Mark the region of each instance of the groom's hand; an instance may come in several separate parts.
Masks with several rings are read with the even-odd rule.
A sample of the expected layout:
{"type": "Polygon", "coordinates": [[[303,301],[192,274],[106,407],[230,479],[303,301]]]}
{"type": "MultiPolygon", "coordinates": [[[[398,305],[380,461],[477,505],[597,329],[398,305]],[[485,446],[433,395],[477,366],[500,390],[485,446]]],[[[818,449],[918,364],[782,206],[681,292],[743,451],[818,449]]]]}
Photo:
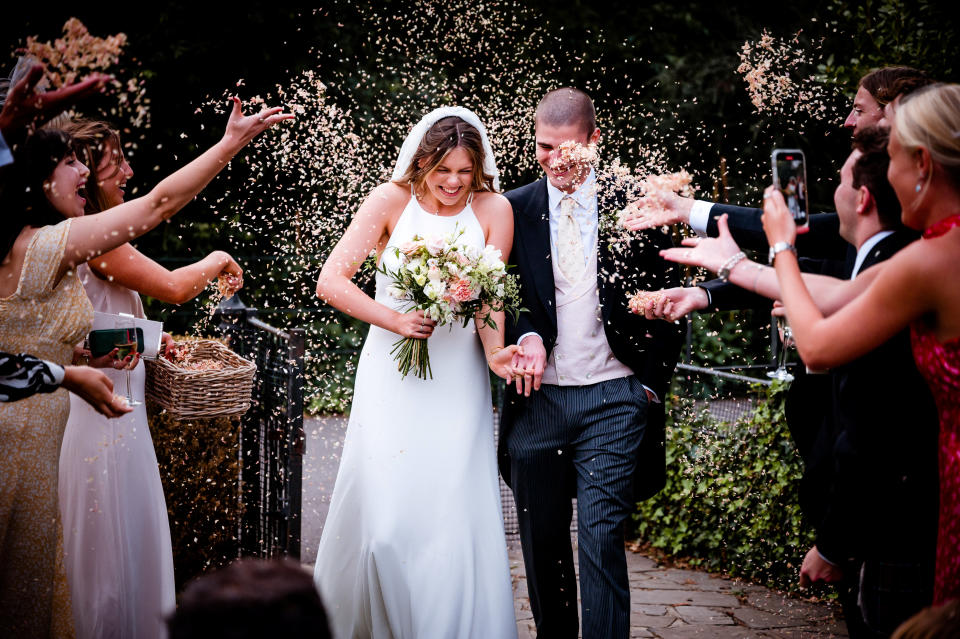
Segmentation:
{"type": "Polygon", "coordinates": [[[532,390],[539,390],[546,360],[546,352],[541,338],[536,335],[527,335],[519,345],[522,350],[522,355],[516,355],[512,367],[517,371],[516,378],[516,391],[529,397],[532,390]]]}

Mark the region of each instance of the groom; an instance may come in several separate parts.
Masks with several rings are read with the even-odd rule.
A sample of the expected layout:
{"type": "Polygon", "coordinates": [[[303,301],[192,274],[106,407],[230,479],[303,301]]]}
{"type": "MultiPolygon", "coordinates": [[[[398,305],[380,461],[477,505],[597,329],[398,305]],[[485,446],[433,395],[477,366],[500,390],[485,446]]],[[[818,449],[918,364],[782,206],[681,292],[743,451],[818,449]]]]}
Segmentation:
{"type": "Polygon", "coordinates": [[[664,481],[663,401],[680,348],[680,326],[647,320],[628,311],[627,298],[631,293],[677,285],[679,279],[673,266],[659,258],[658,251],[671,245],[669,237],[655,229],[616,242],[603,221],[622,206],[615,189],[601,182],[589,164],[559,147],[565,143],[595,144],[600,136],[592,100],[581,90],[564,88],[549,92],[537,106],[535,126],[536,155],[546,177],[505,194],[513,207],[515,232],[511,260],[518,268],[523,306],[529,309],[507,328],[507,341],[522,345],[524,354],[516,364],[528,372],[505,403],[500,440],[500,468],[515,497],[530,598],[539,639],[578,637],[577,588],[569,530],[572,516],[572,496],[577,498],[580,584],[584,639],[628,638],[630,610],[623,524],[634,511],[636,500],[658,492],[664,481]]]}

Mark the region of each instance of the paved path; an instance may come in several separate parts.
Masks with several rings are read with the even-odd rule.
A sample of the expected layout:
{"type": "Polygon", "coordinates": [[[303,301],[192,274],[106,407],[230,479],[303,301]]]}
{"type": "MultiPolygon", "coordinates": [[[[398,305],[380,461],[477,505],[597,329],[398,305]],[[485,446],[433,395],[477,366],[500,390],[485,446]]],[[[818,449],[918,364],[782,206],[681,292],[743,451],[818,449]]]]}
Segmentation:
{"type": "MultiPolygon", "coordinates": [[[[699,571],[668,568],[643,555],[627,551],[631,590],[631,637],[670,639],[732,639],[846,637],[845,627],[837,619],[834,607],[783,596],[764,588],[737,581],[714,577],[699,571]]],[[[335,479],[346,423],[342,418],[305,419],[307,438],[307,453],[304,463],[302,554],[304,563],[313,564],[335,479]]],[[[510,562],[514,588],[519,639],[533,639],[536,635],[527,595],[527,584],[519,547],[510,544],[510,562]]]]}
{"type": "MultiPolygon", "coordinates": [[[[846,637],[846,628],[836,617],[834,607],[780,595],[768,589],[738,581],[714,577],[704,572],[663,567],[651,558],[627,550],[631,595],[631,637],[671,639],[724,639],[846,637]]],[[[519,639],[533,639],[536,635],[528,600],[522,559],[519,550],[512,550],[509,557],[513,579],[519,639]]]]}

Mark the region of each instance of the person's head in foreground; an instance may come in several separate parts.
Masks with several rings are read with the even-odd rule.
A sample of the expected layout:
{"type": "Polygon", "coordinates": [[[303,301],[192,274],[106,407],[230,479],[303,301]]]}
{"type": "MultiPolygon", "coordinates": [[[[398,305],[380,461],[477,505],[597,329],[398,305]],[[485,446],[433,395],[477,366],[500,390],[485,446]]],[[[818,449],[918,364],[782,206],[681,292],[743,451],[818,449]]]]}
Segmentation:
{"type": "Polygon", "coordinates": [[[954,639],[960,636],[960,600],[955,599],[941,605],[925,608],[901,624],[893,633],[892,639],[954,639]]]}
{"type": "Polygon", "coordinates": [[[169,639],[207,639],[214,638],[235,639],[277,637],[326,639],[331,637],[326,614],[311,575],[296,562],[288,560],[241,559],[225,567],[199,577],[190,583],[183,592],[178,608],[168,620],[169,639]]]}

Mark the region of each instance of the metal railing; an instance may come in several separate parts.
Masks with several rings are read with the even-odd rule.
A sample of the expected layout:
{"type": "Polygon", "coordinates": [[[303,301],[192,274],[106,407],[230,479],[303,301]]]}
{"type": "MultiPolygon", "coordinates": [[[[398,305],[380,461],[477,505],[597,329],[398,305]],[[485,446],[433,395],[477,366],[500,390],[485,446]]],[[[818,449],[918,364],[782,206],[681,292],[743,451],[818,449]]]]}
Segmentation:
{"type": "Polygon", "coordinates": [[[305,331],[301,327],[283,331],[257,319],[257,309],[248,308],[236,296],[220,304],[214,317],[233,351],[257,364],[251,407],[242,419],[240,440],[242,517],[239,535],[240,556],[274,557],[283,555],[299,558],[301,541],[302,474],[305,439],[303,427],[305,331]]]}

